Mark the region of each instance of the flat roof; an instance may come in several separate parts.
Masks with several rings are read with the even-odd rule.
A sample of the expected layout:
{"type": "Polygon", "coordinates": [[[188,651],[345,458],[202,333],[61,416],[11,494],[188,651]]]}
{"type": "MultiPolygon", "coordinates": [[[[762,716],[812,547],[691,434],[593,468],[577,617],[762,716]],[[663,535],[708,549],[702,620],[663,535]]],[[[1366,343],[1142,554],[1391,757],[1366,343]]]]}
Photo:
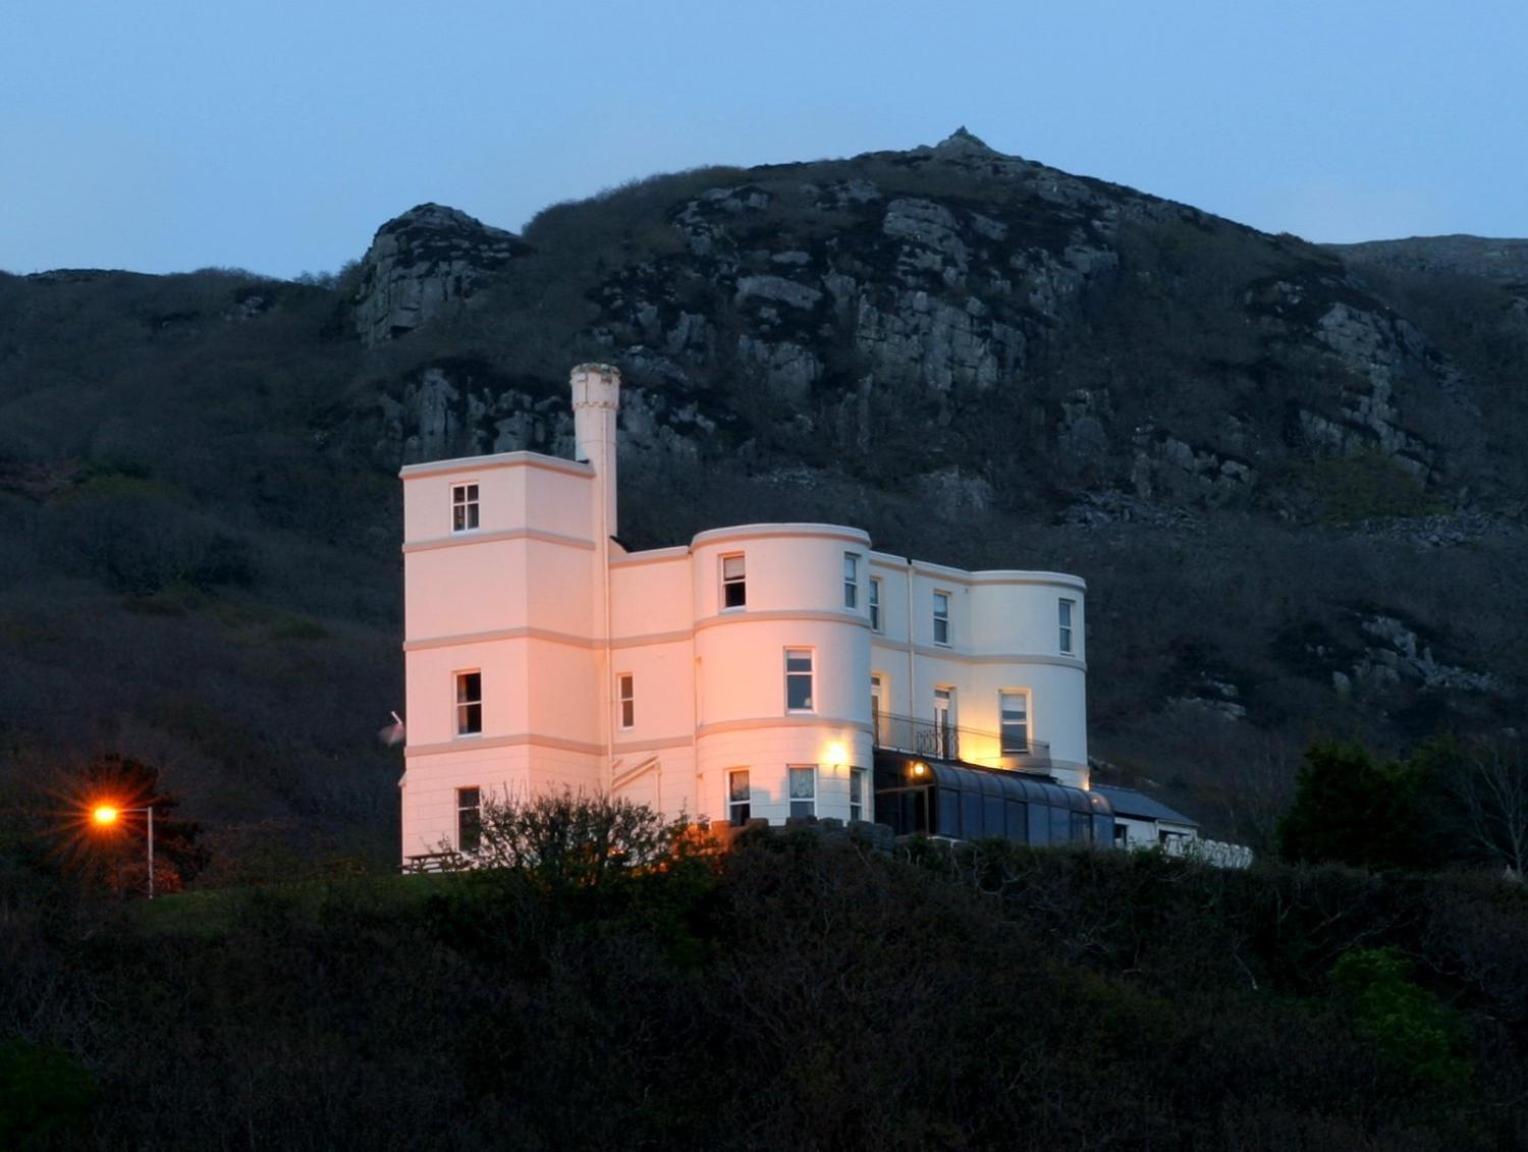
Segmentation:
{"type": "Polygon", "coordinates": [[[871,538],[865,530],[850,526],[811,522],[770,522],[766,523],[749,523],[708,529],[696,534],[691,541],[692,548],[727,539],[757,537],[800,536],[845,539],[868,547],[871,538]]]}
{"type": "Polygon", "coordinates": [[[479,472],[493,469],[519,467],[538,467],[583,476],[593,476],[593,466],[585,462],[574,461],[530,451],[511,452],[463,457],[404,465],[399,472],[400,478],[404,480],[463,471],[479,472]]]}

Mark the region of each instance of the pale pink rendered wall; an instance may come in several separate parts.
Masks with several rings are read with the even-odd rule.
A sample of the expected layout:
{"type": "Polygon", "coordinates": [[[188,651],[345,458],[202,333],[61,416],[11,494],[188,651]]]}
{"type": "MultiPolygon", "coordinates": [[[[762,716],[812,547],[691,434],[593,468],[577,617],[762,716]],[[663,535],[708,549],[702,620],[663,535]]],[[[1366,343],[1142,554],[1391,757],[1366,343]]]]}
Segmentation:
{"type": "MultiPolygon", "coordinates": [[[[715,818],[725,818],[727,770],[749,769],[754,816],[779,822],[788,816],[787,770],[790,765],[817,765],[817,816],[848,819],[848,768],[870,768],[873,762],[869,704],[869,630],[865,599],[869,538],[860,530],[824,525],[753,525],[702,533],[692,543],[696,618],[695,644],[699,681],[698,764],[701,802],[715,818]],[[814,711],[793,713],[786,708],[785,649],[801,648],[813,652],[814,711]],[[746,557],[747,605],[740,609],[721,609],[721,557],[740,552],[746,557]],[[844,607],[844,553],[861,557],[859,600],[854,611],[844,607]]],[[[866,816],[872,815],[867,775],[866,816]]]]}
{"type": "Polygon", "coordinates": [[[577,793],[581,781],[598,771],[597,756],[556,747],[523,743],[509,745],[465,747],[461,750],[422,756],[409,755],[402,793],[402,856],[407,857],[455,847],[457,834],[457,788],[480,787],[483,799],[520,800],[536,792],[559,791],[565,786],[577,793]]]}
{"type": "Polygon", "coordinates": [[[592,468],[527,453],[513,453],[404,468],[405,637],[408,739],[402,805],[404,855],[433,851],[456,838],[456,789],[470,787],[524,793],[529,786],[592,791],[603,787],[605,766],[597,714],[590,706],[596,661],[591,612],[597,551],[591,533],[592,468]],[[482,733],[456,734],[455,675],[478,670],[482,677],[482,733]],[[452,532],[452,486],[478,484],[479,527],[475,530],[452,532]]]}
{"type": "Polygon", "coordinates": [[[531,671],[529,646],[524,642],[486,641],[472,644],[435,647],[409,651],[406,658],[407,702],[407,746],[410,751],[444,745],[481,743],[484,739],[524,734],[531,730],[530,698],[523,690],[531,671]],[[481,671],[484,697],[482,710],[483,732],[475,736],[457,736],[455,721],[455,673],[481,671]]]}
{"type": "Polygon", "coordinates": [[[406,466],[400,474],[404,482],[404,541],[410,543],[451,536],[451,486],[478,483],[480,491],[480,534],[528,528],[546,529],[590,540],[593,526],[589,492],[594,470],[588,465],[527,452],[517,452],[406,466]],[[534,499],[527,503],[527,487],[534,486],[534,499]]]}
{"type": "MultiPolygon", "coordinates": [[[[702,533],[689,546],[628,555],[612,546],[608,580],[609,660],[606,664],[606,608],[599,529],[600,463],[613,473],[612,410],[584,411],[581,427],[597,467],[518,452],[404,469],[408,757],[403,809],[405,855],[434,850],[455,838],[458,787],[517,797],[534,790],[613,791],[668,813],[726,819],[727,770],[746,766],[751,775],[753,816],[781,822],[788,815],[787,766],[817,766],[817,815],[848,818],[849,770],[873,765],[869,686],[872,669],[884,677],[884,711],[930,719],[935,685],[955,688],[957,725],[997,733],[999,691],[1028,690],[1032,736],[1049,744],[1059,770],[1086,785],[1083,586],[1077,578],[1050,573],[973,573],[871,553],[867,534],[854,528],[806,524],[748,525],[702,533]],[[483,674],[483,733],[455,735],[454,674],[469,669],[483,674]],[[814,708],[791,714],[785,704],[785,649],[808,648],[814,656],[814,708]],[[721,609],[720,557],[737,551],[745,554],[747,605],[740,610],[721,609]],[[451,486],[478,483],[480,526],[475,532],[451,532],[451,486]],[[933,644],[932,591],[950,592],[952,646],[933,644]],[[1059,653],[1056,601],[1074,599],[1074,654],[1059,653]],[[634,676],[635,723],[621,729],[617,683],[622,673],[634,676]],[[857,605],[844,606],[844,553],[861,558],[857,605]],[[882,634],[869,630],[868,596],[870,576],[881,577],[882,634]],[[910,577],[913,645],[907,644],[910,577]]],[[[975,741],[963,750],[970,759],[997,759],[975,741]]],[[[866,815],[874,813],[867,776],[866,815]]]]}
{"type": "Polygon", "coordinates": [[[691,613],[691,562],[688,548],[672,548],[637,554],[632,560],[618,555],[611,568],[611,618],[612,636],[610,709],[613,734],[615,794],[673,817],[706,815],[695,793],[694,749],[695,741],[693,619],[691,613]],[[621,729],[617,685],[622,673],[634,677],[634,725],[629,729],[621,729]]]}
{"type": "Polygon", "coordinates": [[[954,689],[955,726],[993,736],[988,740],[962,735],[962,758],[996,767],[1003,766],[996,738],[1000,730],[999,695],[1003,690],[1029,692],[1031,739],[1049,743],[1055,774],[1065,782],[1087,787],[1084,583],[1074,576],[1045,572],[997,571],[973,573],[877,553],[870,573],[880,578],[883,630],[873,636],[872,671],[882,678],[884,712],[932,721],[934,689],[942,687],[954,689]],[[937,589],[950,594],[951,645],[934,644],[933,594],[937,589]],[[1073,653],[1060,652],[1058,601],[1073,600],[1073,653]],[[912,634],[915,639],[911,671],[907,644],[909,578],[912,588],[912,634]]]}
{"type": "Polygon", "coordinates": [[[691,555],[689,548],[677,547],[617,557],[612,563],[612,635],[616,638],[645,638],[675,633],[689,634],[694,622],[691,555]]]}

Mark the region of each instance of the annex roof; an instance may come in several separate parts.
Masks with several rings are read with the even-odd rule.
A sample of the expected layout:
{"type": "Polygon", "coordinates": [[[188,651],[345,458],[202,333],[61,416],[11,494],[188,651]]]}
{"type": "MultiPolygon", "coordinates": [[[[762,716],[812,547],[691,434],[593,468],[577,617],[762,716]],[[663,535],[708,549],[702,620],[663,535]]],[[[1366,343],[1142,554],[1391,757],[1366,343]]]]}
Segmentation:
{"type": "Polygon", "coordinates": [[[1133,818],[1174,823],[1198,827],[1198,822],[1180,813],[1150,796],[1132,789],[1094,784],[1092,790],[1105,796],[1116,815],[1133,818]]]}

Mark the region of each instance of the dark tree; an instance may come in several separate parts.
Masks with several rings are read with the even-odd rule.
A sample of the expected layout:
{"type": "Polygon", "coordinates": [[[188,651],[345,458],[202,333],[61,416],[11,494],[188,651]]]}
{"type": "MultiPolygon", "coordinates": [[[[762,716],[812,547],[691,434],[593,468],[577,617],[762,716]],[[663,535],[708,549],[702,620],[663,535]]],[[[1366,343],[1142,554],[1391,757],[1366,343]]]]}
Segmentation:
{"type": "Polygon", "coordinates": [[[1420,867],[1428,863],[1427,826],[1421,807],[1418,768],[1406,761],[1379,761],[1358,744],[1317,743],[1307,749],[1298,772],[1294,801],[1279,825],[1280,850],[1286,860],[1310,862],[1333,862],[1374,869],[1420,867]]]}

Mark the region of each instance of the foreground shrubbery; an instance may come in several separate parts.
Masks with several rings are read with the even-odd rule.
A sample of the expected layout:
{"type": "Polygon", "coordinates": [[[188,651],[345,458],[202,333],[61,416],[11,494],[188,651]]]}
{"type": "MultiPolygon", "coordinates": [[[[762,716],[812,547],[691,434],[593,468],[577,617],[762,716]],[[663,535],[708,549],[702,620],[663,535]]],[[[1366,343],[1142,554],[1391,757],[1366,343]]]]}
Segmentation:
{"type": "Polygon", "coordinates": [[[887,859],[848,839],[795,830],[743,836],[727,855],[686,846],[654,869],[605,856],[597,874],[521,853],[502,871],[209,893],[101,909],[72,904],[14,853],[0,889],[0,1028],[7,1064],[55,1085],[63,1115],[9,1114],[0,1124],[12,1142],[33,1147],[510,1148],[1486,1148],[1528,1141],[1515,1109],[1528,1066],[1528,896],[1496,881],[1279,868],[1224,873],[1150,855],[1079,854],[982,844],[954,855],[929,848],[887,859]]]}

